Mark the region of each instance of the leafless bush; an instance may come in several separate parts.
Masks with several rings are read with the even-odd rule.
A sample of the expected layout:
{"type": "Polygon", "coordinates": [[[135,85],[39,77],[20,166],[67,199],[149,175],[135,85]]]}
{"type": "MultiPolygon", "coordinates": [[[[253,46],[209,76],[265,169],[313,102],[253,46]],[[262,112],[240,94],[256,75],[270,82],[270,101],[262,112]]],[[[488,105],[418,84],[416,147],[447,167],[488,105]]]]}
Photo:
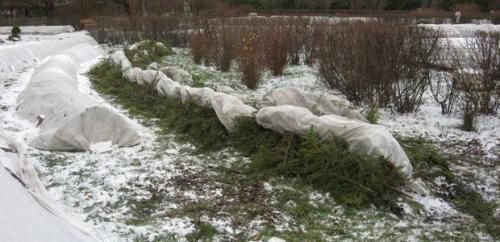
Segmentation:
{"type": "Polygon", "coordinates": [[[350,100],[358,105],[363,103],[376,104],[381,107],[393,106],[400,113],[416,111],[421,104],[423,95],[429,81],[431,69],[439,50],[438,39],[438,33],[429,29],[406,25],[396,22],[391,23],[373,22],[340,23],[333,27],[328,36],[327,43],[319,55],[320,63],[320,73],[325,83],[331,88],[338,89],[350,100]]]}
{"type": "Polygon", "coordinates": [[[291,62],[301,63],[301,56],[307,55],[310,61],[320,44],[318,36],[322,35],[312,26],[308,26],[308,21],[302,18],[295,18],[285,19],[277,17],[275,18],[247,18],[213,19],[206,21],[206,26],[194,35],[191,41],[192,54],[196,63],[201,63],[204,59],[206,64],[215,64],[219,70],[228,71],[233,61],[237,60],[239,68],[243,74],[243,82],[250,88],[256,88],[260,79],[263,68],[267,67],[275,75],[282,75],[285,67],[291,62]],[[312,40],[316,41],[313,46],[308,44],[312,40]],[[315,33],[314,38],[309,37],[309,33],[315,33]]]}
{"type": "MultiPolygon", "coordinates": [[[[454,76],[456,83],[455,89],[460,92],[461,102],[461,112],[463,119],[463,129],[467,131],[471,131],[475,130],[475,120],[479,113],[480,109],[480,103],[481,95],[476,88],[476,84],[478,79],[477,75],[468,71],[467,69],[463,68],[455,69],[454,76]]],[[[459,59],[455,59],[455,66],[458,67],[462,65],[459,59]]]]}
{"type": "Polygon", "coordinates": [[[305,52],[305,47],[310,39],[309,38],[309,33],[308,29],[314,29],[314,27],[309,25],[307,19],[300,18],[296,18],[293,22],[288,31],[289,37],[287,41],[289,42],[289,54],[290,64],[297,65],[301,64],[301,55],[305,52]]]}
{"type": "Polygon", "coordinates": [[[225,27],[219,28],[219,31],[216,32],[216,37],[215,41],[217,41],[217,47],[219,47],[215,49],[215,62],[219,70],[226,72],[230,70],[232,63],[236,56],[236,44],[235,44],[237,36],[235,35],[234,31],[224,31],[225,27]]]}
{"type": "Polygon", "coordinates": [[[435,101],[440,105],[442,114],[447,114],[452,112],[459,97],[459,92],[457,89],[457,74],[455,68],[461,63],[457,63],[457,52],[455,47],[448,41],[443,41],[440,49],[441,51],[438,55],[438,60],[434,68],[431,79],[429,81],[429,87],[435,101]]]}
{"type": "Polygon", "coordinates": [[[440,105],[442,114],[448,114],[452,112],[458,97],[458,94],[456,88],[455,90],[456,80],[454,77],[453,73],[446,71],[437,71],[433,73],[433,77],[430,81],[430,89],[433,95],[435,101],[440,105]]]}
{"type": "Polygon", "coordinates": [[[241,45],[238,49],[239,57],[239,66],[243,74],[243,82],[248,88],[253,89],[257,87],[259,82],[261,78],[262,69],[263,65],[263,56],[261,47],[261,39],[256,29],[250,28],[241,35],[241,45]]]}
{"type": "Polygon", "coordinates": [[[99,43],[116,44],[124,44],[137,42],[147,39],[161,41],[168,40],[173,46],[184,47],[190,42],[186,40],[190,39],[192,24],[193,23],[191,19],[185,19],[178,17],[150,16],[106,16],[102,17],[96,17],[92,19],[95,25],[89,28],[89,32],[99,43]]]}
{"type": "Polygon", "coordinates": [[[193,59],[193,61],[197,64],[201,64],[205,59],[205,63],[209,62],[207,61],[206,61],[208,57],[208,44],[210,43],[209,39],[209,35],[205,32],[199,32],[193,36],[190,42],[191,52],[193,59]]]}
{"type": "Polygon", "coordinates": [[[314,63],[315,59],[317,59],[319,55],[320,50],[325,42],[325,34],[327,27],[328,26],[323,24],[319,24],[314,26],[314,27],[309,29],[308,38],[308,39],[304,47],[304,56],[305,60],[304,60],[306,64],[312,66],[314,63]]]}
{"type": "Polygon", "coordinates": [[[466,46],[470,60],[471,68],[475,70],[476,74],[473,82],[469,84],[473,90],[477,92],[479,96],[479,111],[484,114],[496,114],[500,101],[499,93],[500,85],[500,33],[495,33],[477,32],[469,37],[466,46]]]}
{"type": "Polygon", "coordinates": [[[283,74],[284,69],[288,62],[289,57],[290,39],[289,40],[290,35],[289,32],[290,30],[285,24],[281,23],[276,25],[267,27],[261,30],[261,35],[264,40],[262,42],[263,46],[259,47],[263,49],[264,59],[267,67],[271,70],[273,75],[278,76],[283,74]]]}

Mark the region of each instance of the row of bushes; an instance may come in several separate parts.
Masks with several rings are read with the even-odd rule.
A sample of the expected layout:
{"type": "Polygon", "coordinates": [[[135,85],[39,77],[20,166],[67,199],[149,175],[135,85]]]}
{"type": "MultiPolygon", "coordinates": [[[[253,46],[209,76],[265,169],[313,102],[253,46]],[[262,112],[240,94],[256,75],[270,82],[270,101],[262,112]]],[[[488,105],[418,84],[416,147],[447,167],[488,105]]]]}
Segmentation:
{"type": "Polygon", "coordinates": [[[458,46],[440,38],[440,33],[434,30],[392,23],[369,22],[371,23],[346,23],[334,26],[328,35],[325,46],[319,54],[319,70],[323,81],[331,88],[341,91],[349,100],[358,105],[365,104],[381,107],[390,107],[401,113],[415,112],[422,103],[424,93],[430,89],[435,99],[441,106],[443,115],[459,109],[463,114],[465,130],[474,130],[474,118],[479,114],[494,114],[498,111],[500,96],[500,33],[471,32],[467,37],[465,46],[458,46]]]}
{"type": "Polygon", "coordinates": [[[256,18],[254,19],[239,19],[223,20],[208,22],[205,27],[194,35],[190,45],[195,63],[209,65],[214,65],[221,71],[229,71],[233,62],[237,62],[243,76],[242,81],[250,88],[256,88],[261,78],[263,70],[267,68],[276,76],[282,75],[286,64],[298,65],[304,62],[312,63],[314,53],[321,41],[317,41],[321,34],[320,24],[311,25],[307,18],[292,18],[288,19],[276,18],[256,18]]]}
{"type": "Polygon", "coordinates": [[[161,16],[105,16],[103,17],[97,17],[93,19],[94,25],[88,29],[90,34],[100,43],[113,44],[130,44],[147,39],[160,41],[167,40],[174,46],[184,47],[190,38],[189,29],[193,20],[179,17],[161,16]]]}
{"type": "Polygon", "coordinates": [[[330,27],[322,49],[319,55],[319,72],[323,80],[328,87],[339,90],[352,102],[357,105],[369,104],[381,107],[393,106],[400,113],[412,112],[418,109],[430,78],[431,67],[439,53],[439,32],[429,29],[397,23],[365,22],[352,22],[334,25],[330,27]]]}
{"type": "Polygon", "coordinates": [[[401,113],[415,112],[421,106],[424,94],[430,88],[433,92],[437,102],[441,104],[444,114],[453,111],[456,103],[461,104],[460,109],[466,114],[475,113],[492,114],[497,113],[500,87],[499,80],[499,34],[491,33],[471,33],[465,49],[443,41],[443,34],[432,29],[411,25],[401,22],[344,22],[338,23],[312,22],[303,18],[261,18],[259,19],[233,19],[229,21],[212,21],[193,36],[190,44],[194,60],[197,64],[214,65],[221,71],[229,71],[232,63],[236,62],[243,75],[242,81],[250,88],[256,88],[261,78],[262,72],[266,68],[276,75],[281,75],[287,64],[318,63],[320,78],[329,88],[339,90],[354,104],[390,108],[401,113]]]}

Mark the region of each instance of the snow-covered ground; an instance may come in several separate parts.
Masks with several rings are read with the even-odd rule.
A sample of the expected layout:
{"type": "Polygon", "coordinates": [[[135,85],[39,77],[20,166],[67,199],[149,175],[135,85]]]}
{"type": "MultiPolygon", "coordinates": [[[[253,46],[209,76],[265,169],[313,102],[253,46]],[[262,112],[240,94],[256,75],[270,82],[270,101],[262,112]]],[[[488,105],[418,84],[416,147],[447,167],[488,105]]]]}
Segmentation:
{"type": "MultiPolygon", "coordinates": [[[[94,230],[96,236],[105,241],[124,241],[187,240],[186,236],[192,239],[198,231],[216,229],[215,241],[244,240],[265,241],[273,236],[294,240],[294,236],[307,234],[311,240],[319,239],[360,241],[365,240],[398,240],[402,241],[429,240],[459,240],[492,241],[492,237],[480,231],[481,226],[468,215],[461,214],[443,200],[433,197],[424,197],[416,199],[424,205],[422,211],[406,201],[400,201],[405,213],[399,217],[389,212],[371,208],[361,212],[351,213],[340,206],[329,196],[279,177],[263,183],[247,185],[236,182],[243,178],[236,173],[228,173],[223,169],[248,160],[229,150],[200,155],[191,144],[179,141],[174,134],[160,135],[154,124],[139,117],[132,117],[143,137],[143,142],[138,146],[127,148],[108,147],[104,144],[94,149],[98,152],[56,152],[40,151],[28,146],[27,141],[38,131],[34,124],[21,120],[15,114],[17,96],[25,87],[33,72],[33,67],[15,71],[5,81],[6,87],[0,98],[0,127],[24,145],[49,192],[64,210],[82,220],[94,230]],[[306,217],[301,216],[306,208],[309,212],[306,217]]],[[[460,119],[457,115],[442,116],[439,109],[428,96],[419,113],[404,116],[382,109],[380,122],[393,132],[406,136],[424,136],[435,142],[443,151],[457,158],[452,167],[461,177],[470,178],[470,182],[489,200],[499,200],[499,178],[500,116],[479,117],[478,132],[464,132],[459,129],[460,119]]],[[[249,102],[257,103],[265,93],[276,87],[293,86],[320,93],[325,90],[314,69],[306,66],[288,67],[283,77],[271,77],[268,73],[257,90],[249,90],[240,83],[240,76],[236,72],[221,73],[211,68],[194,65],[190,59],[188,50],[177,49],[176,54],[166,58],[162,64],[180,66],[204,81],[207,86],[227,85],[244,95],[249,102]]],[[[78,78],[80,90],[104,105],[120,113],[131,116],[108,97],[103,97],[93,90],[85,72],[100,59],[96,59],[82,65],[78,78]]],[[[31,41],[48,40],[58,40],[60,36],[42,35],[23,36],[24,42],[7,44],[16,45],[31,41]]],[[[71,37],[74,33],[62,34],[71,37]]]]}

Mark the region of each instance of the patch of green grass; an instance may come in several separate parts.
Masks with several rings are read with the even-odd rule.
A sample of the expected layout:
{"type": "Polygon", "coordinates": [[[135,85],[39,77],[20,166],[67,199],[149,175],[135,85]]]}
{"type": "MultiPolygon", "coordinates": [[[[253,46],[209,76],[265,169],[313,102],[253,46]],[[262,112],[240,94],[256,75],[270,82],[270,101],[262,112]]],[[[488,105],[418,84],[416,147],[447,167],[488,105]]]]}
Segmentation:
{"type": "Polygon", "coordinates": [[[196,232],[193,233],[186,236],[186,237],[188,241],[212,241],[213,237],[218,233],[217,229],[211,225],[206,223],[199,223],[198,225],[197,223],[197,228],[196,232]]]}

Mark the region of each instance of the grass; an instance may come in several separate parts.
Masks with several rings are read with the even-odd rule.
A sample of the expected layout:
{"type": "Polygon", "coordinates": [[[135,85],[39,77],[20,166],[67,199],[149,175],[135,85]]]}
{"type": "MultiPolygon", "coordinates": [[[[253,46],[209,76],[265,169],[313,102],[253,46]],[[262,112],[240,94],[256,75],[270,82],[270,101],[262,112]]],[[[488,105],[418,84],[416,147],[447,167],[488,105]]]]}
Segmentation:
{"type": "Polygon", "coordinates": [[[212,241],[212,239],[217,233],[217,229],[211,225],[206,223],[201,223],[197,224],[197,231],[188,235],[186,237],[188,241],[212,241]]]}
{"type": "MultiPolygon", "coordinates": [[[[227,173],[241,173],[246,182],[262,181],[274,177],[285,177],[294,184],[309,185],[315,189],[330,193],[337,202],[351,208],[362,208],[373,204],[387,208],[391,207],[399,196],[396,189],[403,184],[402,178],[397,175],[397,170],[384,160],[353,154],[347,151],[347,144],[340,139],[330,143],[323,142],[312,134],[302,137],[283,135],[264,129],[255,123],[254,119],[242,118],[237,120],[239,131],[229,136],[219,122],[213,110],[192,103],[182,104],[177,100],[157,95],[154,88],[130,83],[122,79],[120,71],[105,61],[92,69],[89,73],[95,89],[100,92],[111,96],[132,114],[144,117],[158,125],[163,133],[176,132],[180,139],[194,143],[200,152],[209,152],[231,147],[251,159],[250,163],[239,163],[239,167],[228,168],[227,173]]],[[[438,166],[449,182],[458,184],[462,195],[448,199],[461,210],[474,216],[494,238],[498,238],[498,218],[494,218],[494,205],[483,200],[478,193],[464,189],[464,185],[460,184],[449,169],[447,162],[428,141],[421,139],[405,139],[399,138],[400,142],[411,160],[417,176],[429,180],[436,175],[429,173],[429,168],[438,166]]],[[[300,205],[294,213],[300,220],[307,220],[309,207],[305,204],[295,203],[300,205]]],[[[250,213],[263,213],[253,207],[248,207],[250,213]]]]}

